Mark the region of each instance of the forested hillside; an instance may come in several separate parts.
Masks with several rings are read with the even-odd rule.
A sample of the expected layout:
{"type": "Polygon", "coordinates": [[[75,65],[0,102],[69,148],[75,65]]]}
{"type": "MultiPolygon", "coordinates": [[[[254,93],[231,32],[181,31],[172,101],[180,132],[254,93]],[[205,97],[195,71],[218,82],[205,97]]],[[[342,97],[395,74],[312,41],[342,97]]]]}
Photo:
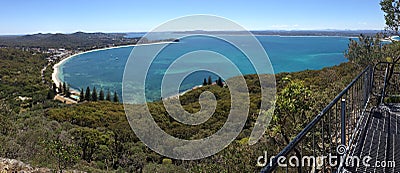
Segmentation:
{"type": "Polygon", "coordinates": [[[98,47],[112,46],[123,45],[136,44],[140,38],[126,38],[125,35],[127,34],[119,33],[112,34],[110,33],[89,33],[77,32],[70,34],[38,34],[18,36],[0,36],[0,47],[15,47],[38,48],[46,49],[51,48],[63,48],[71,50],[81,50],[92,49],[98,47]]]}

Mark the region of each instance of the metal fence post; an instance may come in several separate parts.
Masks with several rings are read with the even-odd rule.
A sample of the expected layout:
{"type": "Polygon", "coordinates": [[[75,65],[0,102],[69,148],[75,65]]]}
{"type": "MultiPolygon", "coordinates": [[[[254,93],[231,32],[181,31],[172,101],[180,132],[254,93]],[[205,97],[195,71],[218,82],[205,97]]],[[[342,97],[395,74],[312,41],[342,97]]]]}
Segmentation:
{"type": "Polygon", "coordinates": [[[374,73],[373,75],[374,70],[373,72],[373,67],[371,66],[369,66],[369,78],[368,76],[369,82],[368,91],[368,95],[369,97],[372,92],[373,84],[374,73]]]}
{"type": "Polygon", "coordinates": [[[369,70],[365,75],[364,77],[363,86],[363,106],[367,103],[368,91],[369,82],[368,78],[368,74],[369,70]]]}
{"type": "Polygon", "coordinates": [[[341,143],[342,145],[346,145],[346,115],[345,117],[346,111],[346,99],[342,99],[341,102],[341,143]]]}
{"type": "MultiPolygon", "coordinates": [[[[341,101],[341,144],[342,146],[340,147],[345,147],[346,145],[346,99],[342,98],[341,101]]],[[[345,164],[345,152],[344,154],[340,156],[340,164],[338,170],[338,172],[341,172],[344,164],[345,164]]]]}

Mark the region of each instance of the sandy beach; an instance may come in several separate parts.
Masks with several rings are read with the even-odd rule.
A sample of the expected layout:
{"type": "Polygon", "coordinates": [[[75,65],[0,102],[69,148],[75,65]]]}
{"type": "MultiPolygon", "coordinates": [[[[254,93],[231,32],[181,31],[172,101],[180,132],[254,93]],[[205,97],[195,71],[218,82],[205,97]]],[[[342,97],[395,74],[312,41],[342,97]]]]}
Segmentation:
{"type": "MultiPolygon", "coordinates": [[[[59,87],[59,84],[63,82],[58,76],[60,72],[60,66],[62,65],[70,59],[81,54],[98,51],[111,49],[128,47],[141,46],[154,45],[161,44],[174,43],[178,43],[176,42],[156,42],[154,43],[139,44],[131,45],[127,45],[111,47],[96,49],[91,50],[77,53],[69,56],[63,59],[59,62],[53,66],[52,81],[57,85],[55,86],[59,87]]],[[[79,94],[79,91],[75,90],[74,91],[71,87],[72,92],[78,92],[79,94]]]]}
{"type": "Polygon", "coordinates": [[[58,88],[59,86],[59,85],[62,81],[60,80],[58,76],[59,72],[59,66],[66,62],[68,59],[76,55],[78,54],[73,55],[63,59],[59,62],[53,66],[52,80],[54,84],[55,83],[58,88]]]}

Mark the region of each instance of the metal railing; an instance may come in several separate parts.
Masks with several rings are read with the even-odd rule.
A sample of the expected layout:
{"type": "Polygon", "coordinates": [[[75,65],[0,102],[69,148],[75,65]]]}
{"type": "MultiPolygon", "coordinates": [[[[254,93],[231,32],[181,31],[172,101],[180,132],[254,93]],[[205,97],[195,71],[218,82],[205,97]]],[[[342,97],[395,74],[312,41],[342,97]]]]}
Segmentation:
{"type": "Polygon", "coordinates": [[[400,100],[400,64],[398,63],[383,62],[379,62],[374,66],[373,73],[373,84],[372,93],[373,95],[378,97],[379,98],[377,104],[378,105],[387,103],[387,101],[391,102],[395,101],[399,102],[400,100]],[[390,99],[388,100],[384,99],[386,98],[390,99]],[[397,100],[392,100],[395,99],[397,100]]]}
{"type": "Polygon", "coordinates": [[[346,147],[347,152],[356,136],[358,130],[361,126],[360,120],[365,118],[364,114],[369,100],[372,83],[372,67],[367,67],[319,113],[280,153],[274,157],[268,165],[261,170],[261,172],[337,172],[341,167],[341,162],[346,156],[346,154],[339,155],[337,149],[341,147],[346,147]],[[327,156],[336,159],[328,161],[327,156]],[[329,163],[333,162],[337,164],[329,163]]]}

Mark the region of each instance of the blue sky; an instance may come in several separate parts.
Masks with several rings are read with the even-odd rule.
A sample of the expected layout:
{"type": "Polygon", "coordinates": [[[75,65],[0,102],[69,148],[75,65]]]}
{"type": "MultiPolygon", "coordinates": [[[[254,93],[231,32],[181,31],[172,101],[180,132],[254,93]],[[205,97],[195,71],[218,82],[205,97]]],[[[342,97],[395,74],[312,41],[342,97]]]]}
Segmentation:
{"type": "Polygon", "coordinates": [[[383,13],[380,9],[379,0],[289,0],[285,1],[271,0],[244,1],[222,0],[113,0],[98,0],[94,1],[84,0],[70,0],[66,1],[50,0],[5,0],[0,3],[0,34],[28,34],[41,32],[46,33],[69,33],[78,31],[91,32],[127,32],[148,31],[166,21],[182,16],[194,14],[209,14],[221,16],[232,20],[250,30],[298,30],[333,29],[383,29],[385,25],[383,13]]]}

